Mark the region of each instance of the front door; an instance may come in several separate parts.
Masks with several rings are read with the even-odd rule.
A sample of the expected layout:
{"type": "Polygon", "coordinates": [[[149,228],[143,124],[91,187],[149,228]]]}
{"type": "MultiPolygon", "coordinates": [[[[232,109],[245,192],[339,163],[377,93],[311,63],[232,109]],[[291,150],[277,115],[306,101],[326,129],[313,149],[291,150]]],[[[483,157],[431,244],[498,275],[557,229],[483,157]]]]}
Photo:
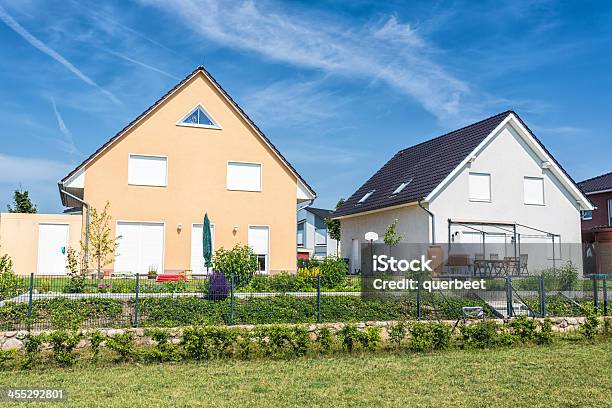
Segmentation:
{"type": "Polygon", "coordinates": [[[67,224],[39,224],[38,250],[37,273],[47,275],[64,275],[66,272],[66,262],[69,227],[67,224]]]}

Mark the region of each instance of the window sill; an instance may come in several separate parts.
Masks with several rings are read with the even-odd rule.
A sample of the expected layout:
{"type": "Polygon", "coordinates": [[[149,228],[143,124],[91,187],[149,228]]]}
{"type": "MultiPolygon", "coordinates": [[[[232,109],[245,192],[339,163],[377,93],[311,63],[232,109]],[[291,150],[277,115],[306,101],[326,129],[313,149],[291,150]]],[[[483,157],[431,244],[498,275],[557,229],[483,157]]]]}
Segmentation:
{"type": "Polygon", "coordinates": [[[178,126],[184,127],[195,128],[209,129],[218,130],[222,130],[222,128],[218,126],[210,125],[190,124],[180,123],[175,124],[178,126]]]}
{"type": "Polygon", "coordinates": [[[167,184],[163,185],[158,185],[140,184],[128,183],[129,186],[146,187],[165,187],[169,186],[167,184]]]}
{"type": "Polygon", "coordinates": [[[245,192],[255,192],[259,193],[263,191],[261,190],[249,190],[237,189],[233,189],[227,188],[227,191],[245,192]]]}
{"type": "Polygon", "coordinates": [[[545,207],[545,204],[543,203],[524,203],[524,205],[528,206],[532,206],[545,207]]]}
{"type": "Polygon", "coordinates": [[[470,202],[475,202],[486,203],[490,203],[493,201],[489,199],[490,200],[482,199],[469,199],[470,202]]]}

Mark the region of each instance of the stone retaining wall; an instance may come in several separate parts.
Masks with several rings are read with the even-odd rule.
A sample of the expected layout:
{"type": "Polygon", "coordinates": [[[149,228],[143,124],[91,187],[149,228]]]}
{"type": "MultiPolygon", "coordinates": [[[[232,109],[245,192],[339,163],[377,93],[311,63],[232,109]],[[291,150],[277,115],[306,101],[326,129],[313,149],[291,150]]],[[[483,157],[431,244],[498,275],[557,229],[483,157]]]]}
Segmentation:
{"type": "MultiPolygon", "coordinates": [[[[29,331],[7,331],[5,332],[0,332],[0,348],[4,350],[13,349],[23,350],[23,341],[28,335],[29,331]]],[[[564,333],[573,332],[578,330],[581,324],[585,323],[586,317],[555,317],[551,318],[553,332],[564,333]]],[[[125,329],[99,329],[98,331],[105,337],[126,333],[132,333],[137,345],[152,345],[152,340],[146,334],[146,329],[142,328],[129,328],[125,329]]],[[[329,328],[333,334],[341,329],[349,323],[336,323],[304,324],[296,324],[291,326],[301,326],[307,328],[312,339],[316,338],[321,328],[329,328]]],[[[394,321],[371,321],[367,322],[353,323],[358,329],[363,330],[367,327],[372,326],[376,326],[381,327],[381,333],[383,340],[388,339],[388,332],[387,327],[393,326],[396,322],[394,321]]],[[[167,328],[171,339],[175,343],[179,343],[184,327],[178,327],[176,328],[167,328]]],[[[235,325],[233,326],[225,326],[231,329],[255,330],[256,325],[235,325]]],[[[82,339],[76,348],[79,349],[89,346],[87,339],[82,339]]],[[[451,326],[455,325],[457,321],[445,320],[441,322],[451,326]]],[[[44,333],[49,333],[52,331],[32,331],[31,334],[36,335],[44,333]]],[[[465,324],[476,324],[481,320],[466,320],[465,324]]],[[[488,319],[501,324],[507,322],[501,319],[488,319]]],[[[599,319],[603,322],[604,318],[612,323],[612,316],[599,319]]],[[[95,331],[95,329],[81,331],[84,333],[95,331]]],[[[539,318],[535,320],[543,321],[544,319],[539,318]]]]}

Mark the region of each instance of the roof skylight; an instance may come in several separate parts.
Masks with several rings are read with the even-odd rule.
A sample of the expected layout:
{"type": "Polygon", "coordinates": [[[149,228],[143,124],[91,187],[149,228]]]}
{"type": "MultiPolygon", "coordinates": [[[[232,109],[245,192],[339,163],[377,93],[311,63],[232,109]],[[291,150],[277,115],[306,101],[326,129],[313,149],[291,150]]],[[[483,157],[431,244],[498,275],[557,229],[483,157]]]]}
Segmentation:
{"type": "Polygon", "coordinates": [[[396,195],[400,193],[407,185],[409,185],[412,180],[412,178],[406,181],[401,183],[393,192],[392,195],[396,195]]]}
{"type": "Polygon", "coordinates": [[[365,202],[375,191],[376,190],[372,190],[368,192],[358,201],[358,204],[361,203],[365,202]]]}

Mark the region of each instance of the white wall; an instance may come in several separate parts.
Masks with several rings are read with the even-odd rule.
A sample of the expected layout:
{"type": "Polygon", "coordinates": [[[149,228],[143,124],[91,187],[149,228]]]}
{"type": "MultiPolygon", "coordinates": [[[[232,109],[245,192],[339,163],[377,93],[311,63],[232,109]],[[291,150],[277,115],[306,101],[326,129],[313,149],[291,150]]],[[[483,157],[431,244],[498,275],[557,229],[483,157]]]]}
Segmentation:
{"type": "MultiPolygon", "coordinates": [[[[314,256],[315,244],[315,215],[308,211],[303,208],[298,210],[297,215],[297,219],[298,223],[305,220],[304,235],[304,245],[297,248],[302,248],[310,250],[314,256]]],[[[337,241],[330,238],[329,234],[327,234],[327,243],[326,247],[327,255],[336,255],[336,243],[337,241]]]]}
{"type": "MultiPolygon", "coordinates": [[[[448,218],[490,221],[500,221],[515,222],[560,235],[563,243],[581,243],[581,233],[579,209],[577,202],[549,171],[541,168],[541,161],[527,146],[512,126],[507,125],[477,157],[474,162],[466,166],[445,189],[432,199],[429,207],[436,217],[436,238],[438,242],[448,242],[448,218]],[[468,180],[470,172],[491,173],[491,202],[475,202],[469,200],[469,191],[468,180]],[[544,178],[545,205],[524,205],[523,180],[524,176],[544,178]]],[[[564,251],[563,258],[570,258],[581,266],[581,255],[578,250],[578,245],[573,245],[564,251]]],[[[462,229],[458,227],[453,230],[462,229]]]]}
{"type": "Polygon", "coordinates": [[[385,231],[390,224],[397,218],[399,221],[396,227],[396,232],[405,236],[403,243],[429,243],[429,216],[425,211],[416,205],[387,210],[375,213],[345,218],[341,219],[341,257],[346,258],[352,258],[352,239],[358,239],[360,245],[365,242],[364,236],[366,232],[374,231],[379,235],[379,239],[378,243],[382,243],[385,231]]]}

